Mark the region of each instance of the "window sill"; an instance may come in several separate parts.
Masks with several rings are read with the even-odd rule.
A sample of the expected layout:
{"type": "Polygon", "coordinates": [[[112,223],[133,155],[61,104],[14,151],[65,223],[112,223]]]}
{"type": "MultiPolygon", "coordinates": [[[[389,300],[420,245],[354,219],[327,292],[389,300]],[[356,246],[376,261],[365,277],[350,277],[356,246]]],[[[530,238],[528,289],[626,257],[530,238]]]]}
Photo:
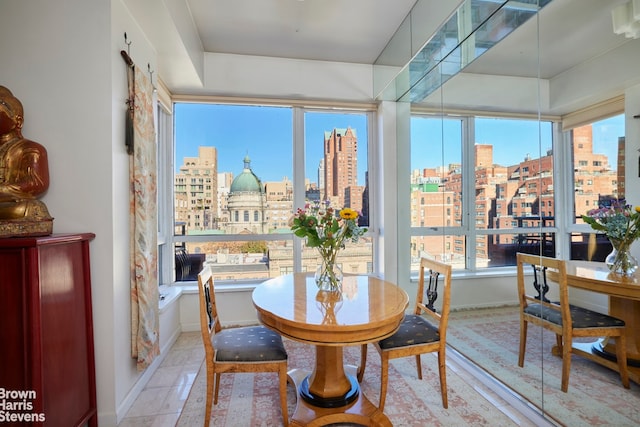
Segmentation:
{"type": "MultiPolygon", "coordinates": [[[[169,306],[178,300],[183,291],[180,287],[169,286],[165,285],[161,285],[159,288],[160,299],[159,302],[159,313],[161,314],[167,310],[169,306]]],[[[197,292],[197,286],[196,289],[197,292]]]]}
{"type": "MultiPolygon", "coordinates": [[[[262,282],[247,282],[249,283],[233,284],[221,284],[215,287],[215,292],[220,293],[244,291],[254,291],[252,290],[262,282]]],[[[170,286],[166,286],[167,288],[172,289],[178,289],[181,294],[198,294],[198,287],[197,282],[183,282],[181,283],[175,283],[170,286]]]]}

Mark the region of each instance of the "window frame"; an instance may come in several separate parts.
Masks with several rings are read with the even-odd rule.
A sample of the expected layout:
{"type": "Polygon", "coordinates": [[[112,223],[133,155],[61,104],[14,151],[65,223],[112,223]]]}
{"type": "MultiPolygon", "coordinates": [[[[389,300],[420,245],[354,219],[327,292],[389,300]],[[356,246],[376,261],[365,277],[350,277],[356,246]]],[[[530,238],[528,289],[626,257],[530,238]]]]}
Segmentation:
{"type": "MultiPolygon", "coordinates": [[[[375,132],[376,109],[374,104],[344,104],[337,102],[329,104],[312,102],[303,104],[275,100],[239,100],[235,101],[225,98],[207,97],[206,101],[196,99],[177,97],[173,102],[172,106],[178,103],[201,103],[254,106],[279,107],[291,108],[293,131],[292,135],[293,197],[293,209],[305,207],[305,189],[304,150],[305,140],[304,117],[306,112],[357,113],[366,115],[368,139],[367,169],[369,174],[369,210],[374,213],[377,177],[372,167],[375,157],[374,153],[378,144],[375,132]]],[[[177,235],[173,232],[166,232],[159,255],[163,271],[161,284],[177,286],[193,286],[196,281],[185,281],[175,282],[174,277],[175,265],[174,248],[176,244],[195,242],[279,241],[288,240],[293,243],[293,272],[302,272],[302,240],[291,233],[279,233],[248,235],[243,234],[177,235]]],[[[167,196],[161,209],[165,212],[162,219],[166,230],[174,230],[174,170],[175,163],[182,160],[175,158],[175,114],[171,121],[169,142],[163,152],[166,159],[164,168],[170,172],[166,174],[169,183],[164,191],[167,196]]],[[[232,280],[218,280],[216,284],[222,287],[236,285],[242,286],[258,284],[262,279],[236,279],[232,280]]],[[[367,234],[374,243],[372,264],[377,266],[377,228],[370,223],[367,234]]],[[[370,220],[373,224],[376,215],[371,215],[370,220]]],[[[169,134],[169,129],[158,130],[169,134]]]]}
{"type": "Polygon", "coordinates": [[[173,278],[174,265],[175,261],[173,257],[174,251],[171,237],[173,228],[172,224],[173,214],[173,202],[169,203],[169,195],[167,191],[169,188],[173,196],[173,176],[172,172],[173,150],[173,104],[170,108],[164,103],[158,101],[156,105],[156,130],[157,151],[156,178],[157,182],[158,232],[157,238],[158,258],[158,284],[162,285],[168,282],[167,278],[173,278]],[[170,251],[170,258],[164,255],[170,251]]]}

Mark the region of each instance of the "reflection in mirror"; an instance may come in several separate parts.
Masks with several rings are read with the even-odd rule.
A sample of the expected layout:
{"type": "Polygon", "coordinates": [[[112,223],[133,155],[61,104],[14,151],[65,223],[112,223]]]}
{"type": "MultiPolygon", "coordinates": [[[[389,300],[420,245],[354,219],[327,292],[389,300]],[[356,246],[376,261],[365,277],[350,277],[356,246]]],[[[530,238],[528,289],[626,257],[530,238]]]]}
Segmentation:
{"type": "MultiPolygon", "coordinates": [[[[458,271],[486,272],[490,269],[498,271],[515,264],[515,252],[521,252],[554,257],[569,250],[560,246],[559,220],[575,222],[564,209],[565,202],[557,199],[558,191],[567,181],[558,177],[559,164],[570,157],[562,151],[559,117],[550,115],[541,107],[549,104],[549,83],[540,77],[548,65],[540,54],[540,9],[554,2],[546,1],[465,1],[406,63],[393,63],[391,52],[385,52],[373,69],[379,99],[411,103],[410,158],[410,263],[414,271],[421,256],[447,261],[458,271]],[[534,66],[523,74],[516,74],[489,64],[486,58],[503,59],[493,48],[512,35],[518,42],[510,62],[521,62],[525,52],[527,63],[534,66]]],[[[527,362],[524,368],[518,368],[519,319],[514,274],[486,278],[478,274],[473,280],[459,281],[458,312],[453,312],[448,340],[451,346],[538,408],[547,417],[570,425],[575,420],[572,408],[579,407],[585,413],[590,413],[589,397],[576,390],[558,397],[558,358],[551,352],[556,337],[531,328],[529,332],[527,362]]],[[[403,27],[394,42],[412,37],[420,20],[414,15],[403,27]]],[[[572,375],[587,379],[600,366],[584,363],[572,368],[572,375]]],[[[585,205],[576,206],[575,217],[585,205]]],[[[404,45],[401,56],[406,56],[408,47],[404,45]]]]}
{"type": "Polygon", "coordinates": [[[532,17],[551,0],[522,0],[518,1],[466,0],[455,10],[450,18],[426,41],[421,39],[426,35],[413,29],[423,27],[425,20],[434,20],[426,17],[420,4],[425,2],[418,1],[413,10],[397,31],[374,65],[374,90],[380,99],[389,100],[403,100],[407,102],[417,103],[422,101],[465,67],[532,17]],[[411,52],[411,46],[425,44],[418,53],[411,52]],[[411,59],[406,67],[408,55],[411,59]]]}
{"type": "MultiPolygon", "coordinates": [[[[531,118],[480,117],[471,113],[467,115],[445,113],[446,106],[440,114],[421,112],[417,106],[412,117],[411,163],[412,265],[422,256],[438,259],[452,264],[456,270],[480,272],[515,265],[517,252],[555,256],[555,219],[552,123],[531,118]]],[[[529,347],[539,358],[526,364],[526,373],[516,365],[519,330],[518,306],[508,299],[501,307],[485,308],[498,305],[500,295],[494,295],[494,283],[480,280],[472,291],[478,293],[474,301],[469,301],[468,310],[461,311],[459,305],[451,317],[448,344],[539,408],[544,408],[542,354],[551,354],[549,343],[542,340],[542,333],[529,332],[529,347]]],[[[443,107],[447,101],[447,90],[441,90],[443,107]]],[[[515,279],[511,277],[505,282],[515,290],[515,279]]]]}
{"type": "MultiPolygon", "coordinates": [[[[583,224],[582,215],[588,215],[589,212],[602,206],[611,206],[612,201],[625,198],[625,142],[624,113],[603,120],[599,120],[576,127],[571,130],[571,145],[573,169],[573,184],[575,189],[573,201],[573,215],[570,219],[572,224],[583,224]]],[[[597,234],[590,232],[572,234],[570,260],[604,261],[613,248],[605,234],[597,234]]]]}
{"type": "MultiPolygon", "coordinates": [[[[612,38],[610,9],[625,0],[606,2],[566,0],[542,1],[466,1],[446,18],[443,25],[427,40],[416,39],[420,5],[427,2],[418,1],[409,21],[403,24],[402,41],[410,37],[413,46],[420,45],[409,61],[401,64],[381,61],[394,57],[387,51],[373,69],[379,99],[411,104],[409,196],[406,200],[410,207],[410,263],[414,271],[421,255],[452,263],[458,274],[471,272],[471,279],[454,278],[453,311],[447,340],[451,346],[540,410],[547,419],[566,425],[589,424],[595,418],[611,425],[637,424],[637,398],[619,385],[618,373],[587,360],[576,360],[571,367],[572,386],[567,394],[560,392],[561,362],[557,355],[555,335],[530,327],[527,344],[527,362],[523,368],[518,368],[519,319],[513,270],[516,252],[571,259],[598,260],[610,252],[610,244],[581,221],[582,213],[625,194],[625,129],[624,102],[608,102],[616,106],[592,115],[592,120],[575,120],[585,110],[620,96],[620,90],[599,94],[603,88],[571,85],[583,78],[576,69],[584,69],[585,79],[593,73],[586,65],[596,57],[627,42],[612,38]],[[560,58],[579,54],[585,56],[572,62],[574,69],[561,69],[560,58]],[[578,40],[594,27],[601,32],[589,42],[578,40]],[[595,388],[607,399],[592,395],[595,388]]],[[[607,296],[571,292],[571,301],[607,312],[607,296]]],[[[527,274],[527,286],[536,286],[531,273],[527,274]]]]}
{"type": "Polygon", "coordinates": [[[415,103],[423,100],[474,60],[492,47],[529,19],[537,14],[538,9],[552,0],[509,1],[504,3],[482,0],[471,0],[463,3],[454,14],[426,44],[422,50],[413,58],[409,66],[409,90],[408,97],[411,102],[415,103]],[[430,73],[439,62],[445,65],[436,73],[430,73]]]}

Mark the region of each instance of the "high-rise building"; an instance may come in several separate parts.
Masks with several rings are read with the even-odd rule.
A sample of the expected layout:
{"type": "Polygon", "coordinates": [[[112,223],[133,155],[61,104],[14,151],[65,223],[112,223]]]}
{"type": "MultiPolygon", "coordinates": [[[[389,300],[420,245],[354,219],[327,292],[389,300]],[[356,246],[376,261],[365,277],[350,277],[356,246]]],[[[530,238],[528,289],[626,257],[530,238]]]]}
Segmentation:
{"type": "Polygon", "coordinates": [[[325,184],[325,170],[324,159],[319,160],[318,173],[318,183],[317,188],[322,191],[324,192],[325,184]]]}
{"type": "Polygon", "coordinates": [[[201,230],[213,228],[214,220],[218,215],[217,184],[217,151],[215,147],[199,146],[197,157],[184,157],[183,163],[174,179],[175,205],[175,217],[177,222],[184,223],[186,230],[201,230]]]}
{"type": "Polygon", "coordinates": [[[337,206],[345,206],[345,189],[351,186],[357,186],[357,140],[356,131],[349,127],[345,129],[334,128],[332,132],[325,132],[324,139],[324,199],[331,201],[332,205],[337,206]]]}

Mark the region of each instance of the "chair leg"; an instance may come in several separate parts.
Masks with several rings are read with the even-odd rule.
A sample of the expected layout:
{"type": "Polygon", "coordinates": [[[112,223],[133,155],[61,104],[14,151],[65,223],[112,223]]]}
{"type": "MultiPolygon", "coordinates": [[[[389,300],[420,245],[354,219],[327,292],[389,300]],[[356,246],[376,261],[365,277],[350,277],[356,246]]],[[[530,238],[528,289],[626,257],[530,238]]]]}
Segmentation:
{"type": "Polygon", "coordinates": [[[558,334],[556,334],[556,344],[559,354],[562,354],[563,348],[563,344],[562,335],[558,334]]]}
{"type": "Polygon", "coordinates": [[[210,422],[212,407],[213,394],[214,376],[213,368],[207,364],[206,392],[205,412],[204,427],[209,427],[210,422]]]}
{"type": "Polygon", "coordinates": [[[363,378],[366,365],[367,355],[367,344],[362,344],[361,347],[361,356],[360,365],[358,366],[357,373],[357,380],[360,384],[361,383],[363,378]]]}
{"type": "Polygon", "coordinates": [[[418,355],[415,355],[416,364],[417,372],[418,379],[422,379],[422,375],[421,360],[420,354],[416,354],[418,355]]]}
{"type": "Polygon", "coordinates": [[[630,388],[629,382],[629,378],[627,365],[626,346],[626,337],[623,335],[616,337],[616,353],[621,380],[624,388],[630,388]]]}
{"type": "Polygon", "coordinates": [[[283,426],[288,427],[289,423],[288,417],[287,398],[287,366],[286,362],[280,366],[278,371],[279,381],[279,386],[280,400],[281,410],[283,421],[283,426]]]}
{"type": "Polygon", "coordinates": [[[443,347],[438,353],[438,360],[440,380],[442,400],[444,409],[447,409],[448,407],[447,384],[446,381],[446,357],[445,350],[443,347]]]}
{"type": "Polygon", "coordinates": [[[526,347],[527,334],[528,322],[524,320],[521,315],[520,324],[520,342],[519,349],[518,366],[523,368],[524,363],[524,359],[526,347]]]}
{"type": "Polygon", "coordinates": [[[219,387],[221,374],[220,373],[216,373],[215,375],[215,379],[214,398],[214,404],[217,404],[218,402],[219,387]]]}
{"type": "Polygon", "coordinates": [[[388,382],[388,376],[389,360],[388,353],[382,351],[380,352],[381,362],[381,384],[380,391],[379,408],[381,412],[383,412],[386,399],[386,395],[388,382]]]}
{"type": "Polygon", "coordinates": [[[569,374],[570,374],[571,359],[572,351],[571,353],[572,344],[570,339],[562,340],[562,337],[558,336],[556,340],[564,341],[562,348],[562,369],[561,390],[566,393],[568,389],[569,374]]]}

